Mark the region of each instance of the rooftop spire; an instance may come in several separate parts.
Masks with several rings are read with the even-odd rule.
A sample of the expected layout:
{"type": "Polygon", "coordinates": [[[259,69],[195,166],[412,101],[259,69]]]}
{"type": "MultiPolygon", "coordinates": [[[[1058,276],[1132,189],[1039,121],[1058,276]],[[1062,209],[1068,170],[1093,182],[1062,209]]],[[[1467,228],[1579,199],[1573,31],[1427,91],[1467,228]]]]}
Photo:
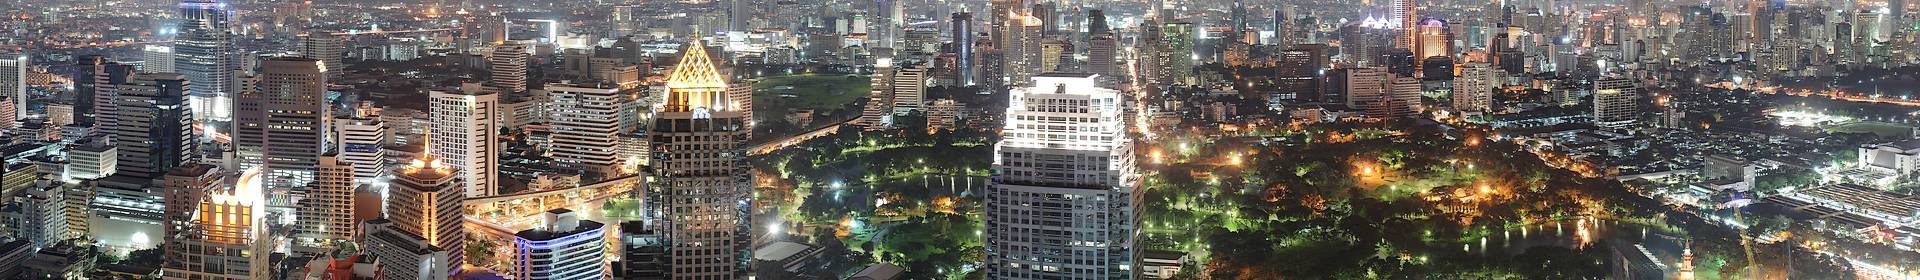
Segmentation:
{"type": "Polygon", "coordinates": [[[695,38],[682,53],[680,61],[671,72],[666,83],[668,94],[664,111],[677,112],[690,112],[702,109],[707,110],[730,110],[725,95],[728,85],[724,76],[720,74],[699,38],[695,38]]]}

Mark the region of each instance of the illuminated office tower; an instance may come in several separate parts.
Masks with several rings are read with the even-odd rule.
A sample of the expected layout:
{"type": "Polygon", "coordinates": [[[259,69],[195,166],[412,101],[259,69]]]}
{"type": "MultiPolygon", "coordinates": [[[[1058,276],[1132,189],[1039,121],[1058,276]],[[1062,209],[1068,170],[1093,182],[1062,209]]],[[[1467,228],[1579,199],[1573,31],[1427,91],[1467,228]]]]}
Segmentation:
{"type": "Polygon", "coordinates": [[[1193,24],[1186,22],[1167,22],[1160,30],[1163,34],[1163,40],[1165,40],[1165,65],[1161,67],[1168,72],[1161,74],[1169,84],[1193,84],[1194,68],[1199,57],[1195,50],[1195,36],[1193,24]]]}
{"type": "Polygon", "coordinates": [[[594,221],[583,220],[573,211],[562,208],[544,212],[541,226],[515,233],[513,240],[515,250],[513,272],[515,279],[536,280],[585,280],[606,279],[611,276],[606,259],[607,248],[605,225],[594,221]]]}
{"type": "Polygon", "coordinates": [[[986,276],[991,279],[1132,279],[1141,255],[1135,239],[1139,225],[1140,177],[1135,171],[1132,141],[1127,137],[1123,114],[1125,101],[1121,91],[1097,87],[1093,74],[1049,74],[1035,77],[1031,86],[1013,89],[1002,133],[1004,138],[994,148],[995,179],[988,186],[983,203],[985,208],[986,276]]]}
{"type": "Polygon", "coordinates": [[[1453,109],[1463,113],[1478,113],[1490,111],[1492,107],[1491,102],[1493,91],[1497,83],[1492,65],[1485,62],[1470,62],[1462,65],[1459,69],[1460,76],[1453,81],[1451,92],[1453,109]]]}
{"type": "MultiPolygon", "coordinates": [[[[28,96],[26,82],[27,71],[30,61],[25,53],[7,55],[9,54],[0,53],[0,91],[11,100],[13,112],[4,119],[10,120],[19,120],[26,119],[28,110],[27,103],[28,96]]],[[[12,121],[0,123],[0,128],[11,128],[12,121]]]]}
{"type": "Polygon", "coordinates": [[[1400,34],[1395,37],[1395,43],[1394,47],[1408,49],[1413,49],[1415,43],[1417,19],[1414,0],[1390,0],[1389,7],[1389,17],[1392,22],[1392,29],[1400,30],[1400,34]]]}
{"type": "Polygon", "coordinates": [[[295,222],[300,234],[298,239],[301,245],[325,246],[332,243],[351,240],[356,235],[354,217],[354,192],[357,185],[354,181],[356,166],[351,162],[344,161],[337,155],[325,155],[320,158],[314,181],[306,186],[305,197],[298,202],[295,222]]]}
{"type": "Polygon", "coordinates": [[[121,86],[116,98],[115,126],[105,130],[116,138],[117,154],[116,174],[142,178],[150,178],[162,175],[172,169],[195,160],[197,142],[193,133],[192,121],[196,112],[189,108],[187,91],[191,84],[184,75],[167,73],[138,75],[131,83],[121,86]]]}
{"type": "Polygon", "coordinates": [[[498,193],[499,157],[502,148],[498,136],[501,130],[499,95],[491,91],[481,89],[478,84],[464,84],[459,93],[438,91],[430,91],[428,100],[430,127],[428,152],[446,164],[461,172],[464,177],[466,196],[471,197],[491,196],[498,193]]]}
{"type": "MultiPolygon", "coordinates": [[[[1041,73],[1041,43],[1044,36],[1041,32],[1042,23],[1038,18],[1028,15],[1014,15],[1007,18],[1005,34],[1006,41],[994,42],[1001,47],[1003,66],[1007,74],[1006,79],[1014,84],[1022,84],[1026,82],[1033,76],[1041,73]]],[[[896,112],[901,108],[895,108],[896,112]]]]}
{"type": "Polygon", "coordinates": [[[395,179],[388,188],[387,217],[400,232],[419,237],[432,247],[461,249],[447,249],[446,271],[435,271],[450,275],[458,273],[463,262],[466,234],[464,228],[463,203],[465,199],[464,184],[457,174],[457,170],[435,158],[429,156],[416,159],[395,171],[395,179]]]}
{"type": "Polygon", "coordinates": [[[180,244],[167,246],[168,250],[179,250],[166,253],[180,258],[165,258],[162,273],[164,279],[270,279],[272,274],[269,261],[274,245],[272,234],[268,233],[263,172],[256,167],[243,173],[229,183],[223,183],[207,190],[194,201],[168,201],[169,204],[194,203],[187,227],[178,236],[169,236],[167,242],[180,244]]]}
{"type": "Polygon", "coordinates": [[[1593,113],[1595,126],[1610,129],[1619,130],[1632,128],[1639,113],[1637,106],[1638,88],[1633,80],[1621,78],[1608,78],[1594,81],[1593,95],[1594,104],[1593,113]]]}
{"type": "Polygon", "coordinates": [[[870,93],[868,102],[863,108],[863,112],[858,122],[868,130],[881,130],[891,126],[893,99],[892,59],[888,57],[876,58],[873,72],[870,76],[870,93]]]}
{"type": "Polygon", "coordinates": [[[519,43],[508,43],[496,46],[488,61],[489,76],[488,85],[497,88],[506,93],[518,93],[526,91],[529,73],[530,54],[528,45],[519,43]]]}
{"type": "Polygon", "coordinates": [[[259,151],[258,160],[242,158],[243,162],[256,162],[266,169],[267,186],[274,189],[302,187],[313,180],[315,168],[325,148],[324,137],[329,132],[331,109],[326,103],[325,72],[321,61],[307,58],[277,57],[263,61],[257,78],[255,90],[243,93],[236,101],[236,125],[235,137],[237,145],[249,151],[259,151]]]}
{"type": "Polygon", "coordinates": [[[951,14],[952,20],[951,36],[953,39],[956,57],[958,84],[964,86],[976,84],[975,59],[974,45],[976,35],[973,26],[973,18],[971,13],[960,12],[951,14]]]}
{"type": "Polygon", "coordinates": [[[179,6],[180,31],[173,43],[175,71],[185,75],[193,87],[189,90],[193,111],[202,113],[196,116],[196,120],[206,120],[225,121],[231,119],[232,109],[229,105],[234,89],[232,84],[238,62],[235,61],[234,34],[231,24],[234,13],[226,3],[219,0],[184,0],[179,6]]]}
{"type": "Polygon", "coordinates": [[[925,98],[925,84],[927,69],[924,65],[915,64],[899,68],[890,76],[893,80],[890,84],[892,88],[892,107],[894,114],[899,115],[915,111],[924,112],[925,98]]]}
{"type": "Polygon", "coordinates": [[[422,237],[402,231],[393,221],[386,219],[373,219],[361,223],[360,228],[364,234],[360,235],[361,252],[378,260],[379,280],[446,280],[451,275],[446,272],[457,265],[449,264],[449,250],[430,244],[422,237]]]}
{"type": "Polygon", "coordinates": [[[1416,26],[1415,57],[1416,61],[1437,56],[1446,56],[1451,57],[1452,53],[1451,49],[1453,36],[1450,32],[1446,21],[1434,18],[1429,18],[1422,21],[1416,26]]]}
{"type": "Polygon", "coordinates": [[[143,61],[138,70],[141,72],[152,73],[169,73],[176,72],[175,63],[175,54],[174,49],[171,45],[151,44],[143,47],[142,52],[143,61]]]}
{"type": "Polygon", "coordinates": [[[385,146],[391,143],[390,135],[384,122],[378,119],[364,118],[341,118],[333,120],[340,160],[353,164],[355,181],[364,184],[373,182],[387,174],[385,146]]]}
{"type": "Polygon", "coordinates": [[[552,158],[556,165],[597,175],[609,175],[618,173],[614,168],[621,163],[617,151],[619,140],[616,136],[620,133],[618,116],[625,103],[629,101],[621,95],[621,89],[584,85],[549,84],[545,88],[551,101],[551,127],[552,158]]]}
{"type": "Polygon", "coordinates": [[[740,112],[749,130],[758,123],[754,115],[752,103],[753,88],[750,83],[739,83],[741,86],[730,86],[727,90],[728,107],[740,112]]]}
{"type": "Polygon", "coordinates": [[[666,224],[672,265],[670,274],[673,279],[736,279],[745,277],[749,236],[747,228],[751,206],[749,179],[744,161],[745,144],[750,134],[741,113],[728,105],[725,93],[729,86],[717,70],[699,41],[695,39],[681,55],[681,60],[667,78],[665,103],[654,113],[650,134],[653,154],[654,184],[647,193],[656,196],[649,201],[658,201],[657,212],[667,215],[660,221],[666,224]]]}
{"type": "Polygon", "coordinates": [[[328,79],[337,79],[346,66],[343,60],[345,52],[345,43],[346,37],[342,35],[324,31],[312,31],[306,34],[300,35],[301,43],[300,54],[304,57],[322,61],[328,79]]]}

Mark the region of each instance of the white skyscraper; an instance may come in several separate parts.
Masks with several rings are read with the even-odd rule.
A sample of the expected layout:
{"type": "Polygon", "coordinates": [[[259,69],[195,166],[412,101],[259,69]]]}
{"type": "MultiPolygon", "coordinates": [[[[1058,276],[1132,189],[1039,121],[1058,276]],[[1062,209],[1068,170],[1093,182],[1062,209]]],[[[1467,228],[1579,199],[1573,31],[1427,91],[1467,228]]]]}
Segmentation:
{"type": "Polygon", "coordinates": [[[483,90],[476,84],[465,84],[460,93],[433,91],[429,93],[430,136],[428,150],[435,157],[463,172],[466,179],[464,188],[468,197],[492,196],[498,193],[498,159],[501,147],[498,137],[501,127],[498,97],[494,92],[483,90]]]}
{"type": "Polygon", "coordinates": [[[176,72],[174,58],[175,54],[173,46],[167,45],[161,45],[156,44],[144,46],[142,54],[144,61],[139,72],[156,73],[169,73],[176,72]]]}
{"type": "Polygon", "coordinates": [[[1484,62],[1472,62],[1463,64],[1459,70],[1460,76],[1453,81],[1451,92],[1453,108],[1457,111],[1463,113],[1478,113],[1487,111],[1492,109],[1491,99],[1495,85],[1494,69],[1491,64],[1484,62]]]}
{"type": "Polygon", "coordinates": [[[334,127],[340,160],[352,163],[354,167],[354,178],[356,182],[369,183],[387,174],[385,151],[384,147],[390,143],[390,135],[384,122],[377,119],[359,118],[342,118],[334,120],[334,127]]]}
{"type": "Polygon", "coordinates": [[[1593,113],[1595,125],[1603,128],[1614,129],[1626,129],[1632,127],[1638,115],[1637,100],[1638,90],[1634,81],[1630,79],[1617,78],[1595,80],[1593,93],[1594,105],[1593,113]]]}
{"type": "Polygon", "coordinates": [[[619,93],[620,89],[552,84],[546,87],[551,101],[552,132],[550,136],[553,148],[552,157],[556,163],[590,173],[605,174],[614,173],[613,167],[620,163],[617,153],[619,126],[617,116],[625,100],[619,93]]]}
{"type": "Polygon", "coordinates": [[[1140,177],[1136,172],[1132,143],[1127,137],[1123,115],[1125,98],[1120,91],[1098,87],[1093,74],[1048,74],[1034,77],[1031,86],[1013,89],[1001,141],[995,145],[994,164],[996,176],[985,194],[987,278],[997,279],[1131,279],[1141,254],[1135,243],[1139,224],[1140,177]]]}
{"type": "Polygon", "coordinates": [[[345,66],[343,59],[345,52],[345,36],[325,31],[315,31],[301,35],[301,47],[300,54],[304,57],[322,61],[329,79],[338,78],[345,66]]]}
{"type": "Polygon", "coordinates": [[[925,99],[924,95],[927,67],[919,65],[909,65],[899,68],[892,76],[893,80],[890,84],[893,89],[892,106],[894,114],[903,114],[914,111],[925,111],[925,99]]]}

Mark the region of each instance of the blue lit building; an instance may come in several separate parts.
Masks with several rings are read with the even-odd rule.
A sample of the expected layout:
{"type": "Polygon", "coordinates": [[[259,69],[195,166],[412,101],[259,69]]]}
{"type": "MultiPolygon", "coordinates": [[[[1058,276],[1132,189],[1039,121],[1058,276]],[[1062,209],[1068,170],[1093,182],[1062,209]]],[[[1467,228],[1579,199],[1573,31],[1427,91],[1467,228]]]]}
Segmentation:
{"type": "Polygon", "coordinates": [[[605,279],[612,276],[605,260],[606,246],[604,225],[590,220],[580,220],[573,211],[566,209],[553,209],[543,214],[544,222],[541,227],[517,232],[514,238],[514,279],[531,280],[570,280],[605,279]]]}

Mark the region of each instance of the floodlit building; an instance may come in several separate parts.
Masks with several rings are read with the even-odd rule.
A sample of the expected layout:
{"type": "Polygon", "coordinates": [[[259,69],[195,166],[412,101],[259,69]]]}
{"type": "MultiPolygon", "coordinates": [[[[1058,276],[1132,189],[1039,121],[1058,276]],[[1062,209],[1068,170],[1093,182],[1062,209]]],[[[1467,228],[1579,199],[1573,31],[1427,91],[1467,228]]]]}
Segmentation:
{"type": "Polygon", "coordinates": [[[700,41],[696,39],[689,45],[667,80],[665,101],[653,114],[650,135],[654,158],[650,160],[655,178],[648,194],[652,195],[666,228],[671,267],[670,274],[673,279],[735,279],[746,277],[749,212],[752,208],[744,145],[750,134],[742,112],[730,106],[725,93],[729,86],[717,70],[700,41]]]}
{"type": "Polygon", "coordinates": [[[1095,74],[1049,74],[1035,77],[1030,86],[1013,90],[1001,141],[995,145],[994,158],[995,177],[985,193],[986,274],[993,279],[1131,279],[1140,256],[1136,239],[1140,226],[1139,209],[1141,196],[1131,140],[1127,137],[1123,116],[1125,98],[1119,90],[1097,87],[1095,74]]]}
{"type": "Polygon", "coordinates": [[[537,228],[517,232],[514,237],[514,275],[515,279],[538,280],[578,280],[607,279],[611,275],[605,259],[607,248],[605,225],[594,221],[581,219],[572,211],[564,208],[551,210],[543,213],[543,225],[537,228]]]}
{"type": "Polygon", "coordinates": [[[339,160],[352,164],[354,168],[354,181],[364,184],[373,182],[387,175],[385,147],[391,143],[390,136],[385,123],[378,119],[366,118],[339,118],[334,120],[334,126],[339,160]]]}
{"type": "Polygon", "coordinates": [[[177,236],[170,236],[166,242],[180,244],[167,246],[168,255],[181,258],[168,258],[163,262],[163,279],[269,279],[272,274],[269,261],[274,243],[268,229],[266,210],[265,176],[259,167],[240,174],[232,180],[210,189],[195,202],[169,200],[168,204],[187,203],[196,204],[189,218],[188,226],[177,236]]]}
{"type": "Polygon", "coordinates": [[[297,203],[295,225],[300,231],[299,240],[304,245],[325,246],[335,242],[351,240],[356,234],[354,219],[355,167],[354,163],[342,160],[338,155],[326,155],[319,160],[320,165],[316,167],[316,177],[314,181],[305,186],[305,197],[297,203]]]}
{"type": "Polygon", "coordinates": [[[502,147],[499,135],[502,123],[498,94],[483,89],[477,84],[464,84],[460,93],[429,91],[430,128],[428,153],[462,173],[467,197],[491,196],[498,193],[499,160],[502,147]]]}
{"type": "Polygon", "coordinates": [[[1593,87],[1593,112],[1595,125],[1604,128],[1619,130],[1631,128],[1634,124],[1638,116],[1638,89],[1633,80],[1621,78],[1595,80],[1593,87]]]}
{"type": "Polygon", "coordinates": [[[388,188],[387,218],[393,222],[398,230],[407,234],[419,237],[428,244],[440,248],[447,248],[447,274],[457,274],[463,261],[466,235],[463,214],[466,191],[458,170],[434,157],[428,156],[414,160],[394,173],[396,177],[388,188]]]}

